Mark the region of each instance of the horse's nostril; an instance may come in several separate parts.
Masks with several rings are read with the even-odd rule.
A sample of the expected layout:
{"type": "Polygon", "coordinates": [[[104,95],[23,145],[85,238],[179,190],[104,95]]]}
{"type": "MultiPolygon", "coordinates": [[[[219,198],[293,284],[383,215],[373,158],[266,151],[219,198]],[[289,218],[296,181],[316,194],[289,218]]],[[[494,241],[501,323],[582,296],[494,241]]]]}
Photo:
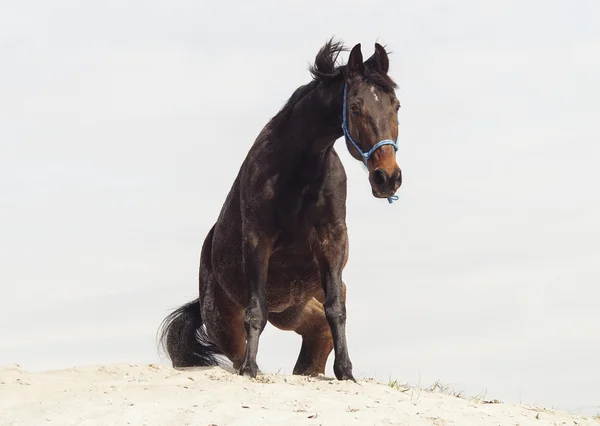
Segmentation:
{"type": "Polygon", "coordinates": [[[373,182],[377,185],[382,185],[386,183],[388,179],[388,175],[386,171],[382,169],[376,169],[373,173],[373,182]]]}

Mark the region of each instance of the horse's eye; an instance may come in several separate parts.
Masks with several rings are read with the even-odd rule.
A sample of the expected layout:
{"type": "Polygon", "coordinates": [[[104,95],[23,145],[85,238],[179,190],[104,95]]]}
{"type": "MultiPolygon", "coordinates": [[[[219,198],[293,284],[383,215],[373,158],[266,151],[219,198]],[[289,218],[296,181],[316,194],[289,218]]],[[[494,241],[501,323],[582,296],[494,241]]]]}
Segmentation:
{"type": "Polygon", "coordinates": [[[352,115],[357,116],[360,114],[360,111],[357,105],[351,105],[350,110],[352,115]]]}

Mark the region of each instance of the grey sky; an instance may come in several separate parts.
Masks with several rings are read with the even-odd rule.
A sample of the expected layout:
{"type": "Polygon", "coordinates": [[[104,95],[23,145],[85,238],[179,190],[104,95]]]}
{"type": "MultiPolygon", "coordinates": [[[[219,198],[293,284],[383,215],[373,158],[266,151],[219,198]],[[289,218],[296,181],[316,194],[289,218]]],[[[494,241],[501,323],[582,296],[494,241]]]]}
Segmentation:
{"type": "MultiPolygon", "coordinates": [[[[157,362],[154,334],[166,312],[195,296],[199,249],[255,136],[298,86],[309,81],[307,66],[325,40],[334,34],[351,46],[360,41],[367,57],[378,39],[392,51],[390,72],[398,82],[401,104],[398,160],[405,174],[399,201],[391,206],[371,196],[366,173],[338,141],[338,149],[349,176],[348,214],[351,254],[344,276],[348,286],[348,339],[356,374],[430,384],[438,379],[474,395],[487,389],[488,397],[556,406],[589,414],[600,411],[600,340],[600,240],[600,154],[597,118],[600,111],[600,3],[592,1],[480,1],[440,2],[267,1],[222,3],[189,1],[131,2],[24,1],[2,4],[0,16],[0,212],[0,286],[0,364],[17,362],[30,369],[43,369],[98,362],[157,362]]],[[[263,370],[291,372],[299,350],[299,336],[268,327],[261,340],[259,364],[263,370]]]]}

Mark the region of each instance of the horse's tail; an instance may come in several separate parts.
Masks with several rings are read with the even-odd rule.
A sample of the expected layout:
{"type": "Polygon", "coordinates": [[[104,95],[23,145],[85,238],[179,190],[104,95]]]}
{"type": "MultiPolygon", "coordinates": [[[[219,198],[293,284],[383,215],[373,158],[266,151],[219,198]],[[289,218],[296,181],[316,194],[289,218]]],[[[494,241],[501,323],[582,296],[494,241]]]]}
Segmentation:
{"type": "Polygon", "coordinates": [[[199,303],[199,298],[180,307],[168,315],[162,322],[159,328],[159,342],[175,368],[182,367],[215,366],[220,365],[218,356],[223,354],[216,345],[210,341],[203,326],[199,303]]]}

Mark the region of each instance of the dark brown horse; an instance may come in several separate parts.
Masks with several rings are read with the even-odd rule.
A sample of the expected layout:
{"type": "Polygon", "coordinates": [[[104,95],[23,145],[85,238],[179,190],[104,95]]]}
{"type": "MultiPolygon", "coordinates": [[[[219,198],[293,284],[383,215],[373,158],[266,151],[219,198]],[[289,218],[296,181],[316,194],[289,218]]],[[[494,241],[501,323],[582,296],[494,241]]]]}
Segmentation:
{"type": "Polygon", "coordinates": [[[284,107],[260,132],[241,167],[216,222],[206,237],[201,252],[199,272],[199,298],[175,310],[161,324],[160,339],[174,367],[218,365],[224,355],[242,375],[256,377],[258,370],[256,359],[260,335],[268,320],[281,330],[292,330],[302,336],[302,347],[293,373],[303,375],[323,374],[329,354],[335,349],[334,371],[336,378],[354,380],[346,342],[346,288],[342,280],[342,271],[348,259],[348,237],[346,223],[346,176],[344,168],[334,148],[335,141],[345,134],[347,148],[354,158],[367,164],[373,196],[392,200],[401,183],[401,173],[395,158],[399,102],[395,95],[395,83],[388,75],[388,54],[381,45],[375,44],[375,53],[364,63],[359,43],[352,49],[346,65],[336,65],[337,57],[344,49],[341,44],[331,40],[320,49],[310,70],[314,80],[295,91],[284,107]]]}

